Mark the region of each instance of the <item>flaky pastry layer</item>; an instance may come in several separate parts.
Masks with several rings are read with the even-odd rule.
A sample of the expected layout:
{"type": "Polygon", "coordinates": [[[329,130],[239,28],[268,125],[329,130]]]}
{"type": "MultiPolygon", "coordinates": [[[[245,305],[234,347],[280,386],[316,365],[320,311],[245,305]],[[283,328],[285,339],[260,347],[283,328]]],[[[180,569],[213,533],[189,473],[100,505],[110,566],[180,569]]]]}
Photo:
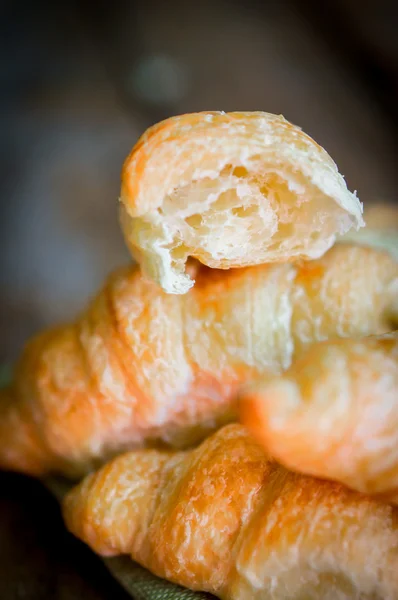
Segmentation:
{"type": "Polygon", "coordinates": [[[268,376],[251,385],[242,395],[240,403],[241,419],[267,451],[286,466],[304,473],[339,481],[358,491],[380,495],[398,504],[398,332],[356,340],[346,339],[315,344],[282,375],[277,377],[268,376]]]}
{"type": "Polygon", "coordinates": [[[397,313],[398,264],[389,254],[366,248],[340,245],[333,248],[321,259],[300,264],[265,265],[244,269],[225,271],[212,270],[197,264],[191,266],[198,284],[186,295],[169,295],[140,275],[139,269],[132,267],[121,269],[111,276],[102,290],[76,322],[41,334],[28,343],[17,366],[12,386],[0,394],[0,467],[35,474],[57,472],[73,476],[83,473],[117,453],[135,447],[165,445],[180,448],[192,446],[221,425],[236,419],[236,393],[241,384],[268,371],[278,373],[313,342],[339,336],[359,336],[389,331],[388,318],[393,312],[397,313]]]}
{"type": "Polygon", "coordinates": [[[270,460],[242,426],[231,424],[209,438],[193,451],[168,453],[156,451],[139,451],[118,457],[98,472],[89,476],[66,497],[63,508],[66,524],[70,531],[100,554],[107,556],[126,554],[159,576],[195,590],[208,591],[225,600],[359,600],[395,600],[398,595],[398,509],[371,500],[340,485],[292,473],[270,460]]]}
{"type": "Polygon", "coordinates": [[[121,205],[121,222],[127,244],[147,275],[169,293],[184,294],[195,282],[185,268],[188,257],[193,257],[209,267],[223,269],[320,257],[331,247],[337,235],[363,226],[362,207],[355,195],[351,194],[329,155],[307,135],[282,117],[262,112],[204,112],[173,117],[149,129],[140,139],[125,162],[122,174],[121,205]]]}

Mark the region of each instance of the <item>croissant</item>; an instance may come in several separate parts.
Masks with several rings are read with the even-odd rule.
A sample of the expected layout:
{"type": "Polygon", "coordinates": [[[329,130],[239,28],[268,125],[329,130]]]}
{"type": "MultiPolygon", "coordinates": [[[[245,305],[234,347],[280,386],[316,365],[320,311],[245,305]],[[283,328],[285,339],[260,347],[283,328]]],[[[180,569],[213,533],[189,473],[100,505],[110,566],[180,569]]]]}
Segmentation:
{"type": "Polygon", "coordinates": [[[240,400],[240,413],[242,421],[271,455],[287,467],[307,474],[339,481],[356,490],[370,494],[377,494],[398,504],[398,332],[357,340],[344,339],[315,344],[280,377],[267,376],[247,387],[240,400]]]}
{"type": "Polygon", "coordinates": [[[66,496],[62,507],[67,528],[103,556],[126,554],[157,575],[197,591],[208,591],[225,600],[308,599],[369,599],[395,600],[398,596],[398,509],[374,501],[338,484],[292,473],[270,460],[241,425],[228,425],[206,440],[195,450],[169,453],[153,450],[143,450],[122,455],[88,477],[66,496]]]}
{"type": "Polygon", "coordinates": [[[135,447],[165,444],[182,448],[192,446],[213,430],[237,418],[235,398],[239,385],[267,370],[278,372],[289,365],[293,357],[314,341],[335,336],[352,336],[387,331],[389,312],[398,310],[395,305],[398,280],[398,264],[388,254],[367,248],[340,245],[333,248],[320,259],[299,265],[287,264],[223,271],[209,269],[196,263],[189,268],[196,273],[197,285],[186,295],[169,295],[155,284],[142,277],[138,268],[130,267],[116,272],[84,313],[74,324],[43,333],[29,342],[17,367],[13,384],[0,397],[0,467],[40,475],[55,471],[73,477],[86,472],[116,453],[135,447]]]}
{"type": "Polygon", "coordinates": [[[337,235],[363,226],[362,207],[356,196],[350,193],[330,156],[307,135],[282,117],[262,112],[244,113],[203,112],[173,117],[149,129],[140,139],[126,160],[122,171],[121,204],[120,216],[126,242],[133,255],[141,265],[144,273],[169,293],[184,294],[195,284],[185,268],[188,257],[193,257],[209,267],[222,269],[249,266],[264,263],[290,261],[301,258],[319,258],[333,243],[337,235]]]}
{"type": "Polygon", "coordinates": [[[398,206],[392,204],[382,203],[378,203],[366,207],[365,213],[366,221],[366,227],[358,230],[351,230],[342,237],[341,241],[360,244],[372,247],[383,249],[389,252],[398,260],[398,206]]]}

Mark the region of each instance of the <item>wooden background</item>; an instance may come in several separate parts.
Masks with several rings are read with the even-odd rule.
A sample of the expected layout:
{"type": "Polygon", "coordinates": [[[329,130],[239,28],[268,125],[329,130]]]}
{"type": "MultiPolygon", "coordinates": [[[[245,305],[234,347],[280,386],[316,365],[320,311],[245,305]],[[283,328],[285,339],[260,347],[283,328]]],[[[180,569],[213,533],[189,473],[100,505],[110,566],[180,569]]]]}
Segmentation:
{"type": "MultiPolygon", "coordinates": [[[[1,80],[0,199],[0,362],[15,360],[26,338],[43,327],[72,318],[115,266],[128,260],[116,220],[120,165],[141,132],[149,125],[172,114],[204,109],[239,110],[264,110],[283,114],[310,134],[331,153],[348,182],[366,204],[376,199],[395,201],[398,178],[396,166],[398,55],[394,2],[349,0],[299,1],[233,0],[117,2],[98,1],[18,2],[3,1],[0,8],[1,20],[0,76],[1,80]]],[[[56,504],[38,483],[13,475],[0,476],[0,598],[5,600],[24,599],[114,599],[126,597],[105,573],[100,562],[64,532],[56,504]]]]}

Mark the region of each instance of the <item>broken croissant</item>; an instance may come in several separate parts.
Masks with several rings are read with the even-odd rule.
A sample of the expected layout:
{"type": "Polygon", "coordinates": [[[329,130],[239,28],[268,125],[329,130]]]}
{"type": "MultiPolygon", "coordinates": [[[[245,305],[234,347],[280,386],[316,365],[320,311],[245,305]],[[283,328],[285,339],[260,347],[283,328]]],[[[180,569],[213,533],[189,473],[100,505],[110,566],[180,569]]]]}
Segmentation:
{"type": "Polygon", "coordinates": [[[382,495],[384,499],[398,503],[398,332],[379,336],[374,336],[360,340],[342,340],[315,344],[280,377],[265,377],[242,394],[240,405],[241,419],[270,454],[287,467],[304,473],[339,481],[354,489],[365,493],[382,495]]]}
{"type": "Polygon", "coordinates": [[[267,370],[278,372],[312,342],[336,336],[356,336],[389,330],[386,321],[397,299],[398,265],[388,254],[371,249],[341,245],[333,248],[320,259],[300,264],[265,265],[244,269],[224,271],[212,270],[195,263],[196,286],[186,295],[170,295],[142,277],[138,268],[131,267],[116,272],[80,318],[73,324],[43,333],[29,342],[19,362],[12,386],[0,395],[0,467],[34,474],[56,472],[74,476],[86,472],[116,453],[135,447],[165,444],[175,447],[189,447],[201,440],[211,431],[236,418],[235,394],[239,385],[267,370]]]}
{"type": "Polygon", "coordinates": [[[184,268],[190,256],[213,268],[243,267],[264,263],[289,261],[301,258],[319,258],[333,243],[337,235],[363,226],[362,207],[356,196],[350,193],[330,156],[307,135],[282,117],[262,112],[242,113],[204,112],[173,117],[149,129],[140,139],[125,162],[122,174],[121,205],[121,221],[127,245],[147,275],[168,293],[185,294],[194,282],[184,268]]]}
{"type": "Polygon", "coordinates": [[[65,498],[63,512],[68,529],[100,554],[107,556],[126,554],[159,576],[195,590],[209,591],[224,600],[320,599],[324,600],[349,599],[395,600],[398,596],[398,509],[371,500],[338,484],[292,473],[268,459],[262,449],[240,425],[228,425],[209,438],[193,451],[168,453],[152,450],[132,452],[116,458],[96,473],[90,475],[65,498]]]}

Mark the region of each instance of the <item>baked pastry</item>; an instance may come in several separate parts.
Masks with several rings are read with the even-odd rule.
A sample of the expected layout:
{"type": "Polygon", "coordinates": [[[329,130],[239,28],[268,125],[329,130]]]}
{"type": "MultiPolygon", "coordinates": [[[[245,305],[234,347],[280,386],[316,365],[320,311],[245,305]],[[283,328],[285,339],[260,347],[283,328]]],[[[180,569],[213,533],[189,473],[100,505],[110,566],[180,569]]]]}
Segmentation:
{"type": "Polygon", "coordinates": [[[43,333],[29,342],[16,369],[13,385],[0,396],[0,467],[38,474],[57,472],[72,476],[86,472],[114,454],[130,448],[163,444],[184,448],[194,445],[211,431],[236,418],[235,396],[239,385],[266,371],[277,372],[288,367],[292,359],[312,342],[336,336],[357,336],[388,330],[387,318],[392,310],[398,313],[397,300],[398,264],[388,254],[367,248],[342,246],[333,247],[322,259],[297,265],[286,264],[225,271],[213,270],[195,263],[191,266],[198,284],[185,296],[166,294],[155,284],[141,277],[138,268],[130,267],[115,273],[86,311],[74,324],[43,333]]]}
{"type": "Polygon", "coordinates": [[[342,241],[359,244],[376,248],[383,249],[389,252],[398,260],[398,205],[383,203],[377,203],[366,206],[365,213],[366,227],[358,230],[351,230],[341,238],[342,241]]]}
{"type": "Polygon", "coordinates": [[[160,285],[168,293],[185,294],[194,283],[184,268],[189,256],[212,268],[226,269],[267,263],[291,261],[301,258],[319,258],[333,243],[337,235],[362,226],[362,207],[356,196],[350,193],[330,156],[307,135],[282,117],[262,112],[204,112],[173,117],[150,128],[140,139],[125,162],[122,174],[121,203],[121,221],[127,245],[147,276],[160,285]]]}
{"type": "Polygon", "coordinates": [[[192,589],[208,591],[225,600],[318,599],[326,600],[349,599],[395,600],[398,596],[398,509],[371,500],[338,484],[292,473],[270,460],[241,425],[228,425],[209,438],[193,451],[168,453],[152,450],[137,451],[120,456],[87,478],[67,495],[62,509],[68,529],[103,556],[127,555],[157,575],[192,589]]]}
{"type": "Polygon", "coordinates": [[[356,490],[370,494],[376,494],[392,502],[398,503],[398,332],[379,336],[374,336],[359,340],[340,340],[315,344],[280,377],[268,376],[250,386],[242,396],[240,406],[241,419],[266,450],[287,467],[304,473],[339,481],[356,490]]]}

